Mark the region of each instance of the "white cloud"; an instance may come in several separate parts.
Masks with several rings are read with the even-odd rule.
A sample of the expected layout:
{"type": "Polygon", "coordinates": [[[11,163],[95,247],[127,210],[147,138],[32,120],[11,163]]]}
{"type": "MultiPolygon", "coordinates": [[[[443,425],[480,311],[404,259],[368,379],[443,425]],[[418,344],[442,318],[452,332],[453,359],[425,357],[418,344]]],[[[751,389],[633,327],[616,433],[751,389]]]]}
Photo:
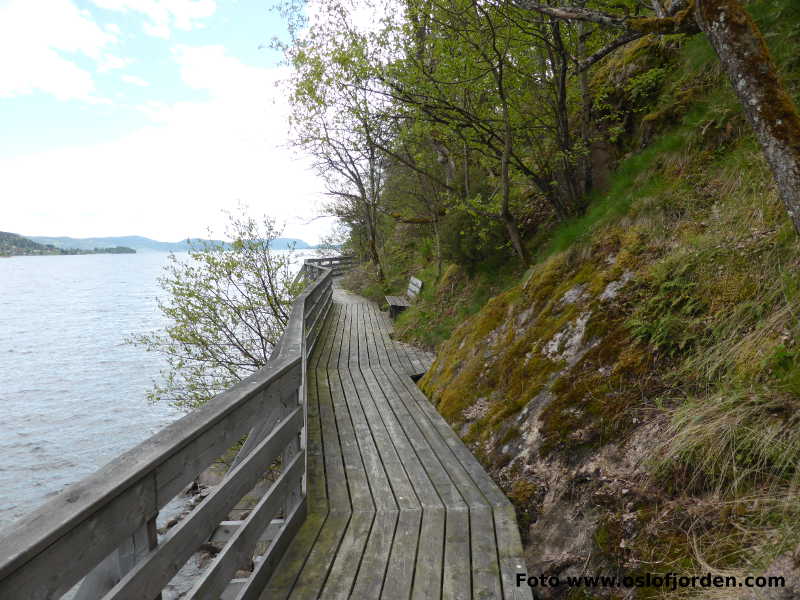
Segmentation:
{"type": "Polygon", "coordinates": [[[144,31],[149,35],[169,39],[172,27],[187,31],[199,26],[195,21],[210,17],[216,12],[216,3],[212,0],[92,0],[93,4],[104,9],[120,12],[134,12],[144,15],[148,20],[143,27],[144,31]]]}
{"type": "Polygon", "coordinates": [[[137,76],[126,74],[121,75],[122,82],[123,81],[130,84],[145,87],[151,86],[149,82],[137,76]]]}
{"type": "Polygon", "coordinates": [[[117,141],[92,147],[69,148],[0,161],[0,195],[16,199],[4,213],[5,226],[31,235],[60,233],[73,236],[139,234],[170,240],[205,234],[206,226],[221,223],[220,209],[234,207],[239,200],[248,203],[255,214],[265,212],[288,224],[287,234],[312,240],[329,227],[329,222],[317,222],[303,232],[298,225],[317,215],[316,201],[322,197],[322,185],[309,169],[308,161],[286,149],[288,110],[286,95],[276,84],[286,73],[282,68],[266,69],[247,65],[225,53],[221,47],[176,47],[174,55],[185,83],[208,92],[208,101],[171,104],[152,102],[138,108],[150,116],[154,124],[117,141]],[[43,172],[50,174],[46,179],[37,175],[43,172]]]}
{"type": "Polygon", "coordinates": [[[124,58],[111,54],[104,54],[97,62],[99,72],[104,72],[125,67],[133,63],[135,61],[130,58],[124,58]]]}
{"type": "Polygon", "coordinates": [[[93,22],[87,11],[78,9],[70,0],[11,0],[0,4],[0,56],[4,57],[0,64],[0,97],[11,97],[39,90],[49,93],[60,99],[79,99],[95,101],[92,74],[65,57],[63,53],[80,53],[93,59],[100,64],[112,64],[116,58],[106,53],[106,48],[116,42],[116,34],[103,29],[93,22]]]}
{"type": "MultiPolygon", "coordinates": [[[[262,101],[265,96],[275,97],[274,92],[280,80],[289,77],[289,68],[280,68],[266,69],[247,65],[228,54],[223,46],[217,45],[199,47],[195,46],[176,45],[173,49],[173,58],[178,63],[183,81],[192,88],[207,91],[211,96],[219,98],[231,97],[239,101],[248,102],[251,98],[258,102],[262,101]]],[[[288,110],[287,103],[284,110],[288,110]]]]}

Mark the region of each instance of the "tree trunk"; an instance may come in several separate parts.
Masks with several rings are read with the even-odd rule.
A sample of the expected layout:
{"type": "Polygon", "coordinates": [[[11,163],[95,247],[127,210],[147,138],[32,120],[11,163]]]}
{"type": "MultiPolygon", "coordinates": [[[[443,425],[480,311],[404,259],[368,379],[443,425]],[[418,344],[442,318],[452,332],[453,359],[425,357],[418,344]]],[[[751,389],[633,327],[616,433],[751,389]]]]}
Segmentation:
{"type": "Polygon", "coordinates": [[[370,235],[368,242],[368,248],[371,261],[375,264],[377,277],[379,282],[384,283],[385,277],[381,262],[378,253],[376,241],[374,237],[370,235]]]}
{"type": "Polygon", "coordinates": [[[510,240],[515,252],[522,262],[526,265],[529,263],[527,252],[523,244],[519,230],[513,217],[509,214],[501,214],[501,219],[505,226],[510,240]]]}
{"type": "Polygon", "coordinates": [[[501,160],[501,177],[502,195],[500,217],[506,228],[510,240],[515,252],[523,263],[527,265],[529,261],[516,221],[513,216],[510,209],[510,181],[509,158],[511,150],[511,133],[509,112],[507,103],[504,101],[503,106],[504,128],[504,147],[501,160]]]}
{"type": "Polygon", "coordinates": [[[504,116],[506,124],[505,131],[505,139],[504,150],[501,161],[501,174],[502,196],[500,217],[505,226],[514,251],[526,266],[529,262],[526,250],[516,222],[510,210],[510,175],[509,171],[510,137],[510,128],[509,124],[507,106],[504,106],[504,116]]]}
{"type": "Polygon", "coordinates": [[[441,245],[439,229],[438,224],[438,217],[434,217],[433,223],[434,237],[435,241],[436,263],[436,278],[437,282],[440,278],[442,273],[442,264],[441,245]]]}
{"type": "Polygon", "coordinates": [[[698,26],[707,36],[715,50],[762,148],[776,182],[779,195],[797,232],[800,233],[800,117],[792,100],[779,81],[775,67],[765,43],[755,23],[738,0],[698,0],[695,11],[695,16],[698,26]]]}
{"type": "Polygon", "coordinates": [[[652,7],[657,17],[662,18],[666,16],[666,12],[661,4],[660,0],[651,0],[652,7]]]}
{"type": "MultiPolygon", "coordinates": [[[[582,102],[581,131],[584,154],[581,161],[582,180],[581,184],[583,196],[580,207],[581,212],[585,209],[586,200],[585,195],[589,193],[593,186],[593,168],[591,150],[592,142],[591,138],[592,122],[593,97],[588,78],[588,69],[580,71],[579,78],[582,102]]],[[[585,23],[581,22],[578,29],[578,39],[577,48],[579,61],[583,61],[587,56],[584,36],[589,32],[585,23]]]]}

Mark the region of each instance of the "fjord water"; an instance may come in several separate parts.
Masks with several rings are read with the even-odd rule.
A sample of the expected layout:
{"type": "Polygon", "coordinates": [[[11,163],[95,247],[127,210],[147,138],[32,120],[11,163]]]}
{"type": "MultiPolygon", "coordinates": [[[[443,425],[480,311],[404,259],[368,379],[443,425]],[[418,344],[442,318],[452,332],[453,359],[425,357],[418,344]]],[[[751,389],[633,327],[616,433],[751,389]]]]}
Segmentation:
{"type": "Polygon", "coordinates": [[[0,401],[3,407],[0,422],[0,530],[67,486],[85,476],[183,415],[166,405],[150,405],[145,396],[164,365],[159,356],[124,342],[128,336],[157,329],[165,325],[155,303],[160,291],[156,281],[169,256],[163,253],[143,253],[127,255],[31,256],[0,259],[0,401]]]}

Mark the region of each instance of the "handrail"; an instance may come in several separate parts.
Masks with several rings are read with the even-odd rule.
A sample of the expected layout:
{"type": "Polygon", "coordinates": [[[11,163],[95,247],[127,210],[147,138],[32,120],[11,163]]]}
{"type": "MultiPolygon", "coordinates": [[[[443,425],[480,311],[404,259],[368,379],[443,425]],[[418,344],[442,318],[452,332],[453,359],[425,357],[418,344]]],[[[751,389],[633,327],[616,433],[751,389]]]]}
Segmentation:
{"type": "Polygon", "coordinates": [[[339,275],[348,270],[358,262],[356,256],[344,255],[343,256],[315,258],[305,259],[304,263],[333,269],[335,275],[339,275]]]}
{"type": "Polygon", "coordinates": [[[241,498],[253,489],[273,463],[280,458],[280,473],[247,518],[226,526],[236,531],[191,593],[192,598],[208,598],[229,587],[238,599],[256,598],[306,514],[305,365],[332,302],[332,281],[335,269],[347,266],[347,259],[324,263],[308,258],[300,271],[309,284],[293,303],[289,320],[276,350],[265,367],[67,489],[0,534],[0,597],[18,600],[41,600],[59,597],[83,579],[75,599],[158,598],[163,587],[198,547],[210,538],[241,498]],[[224,481],[158,543],[155,522],[158,511],[244,436],[246,441],[224,481]],[[241,567],[242,556],[252,555],[258,544],[270,543],[248,580],[230,580],[233,573],[241,567]],[[265,539],[264,524],[270,536],[265,539]]]}

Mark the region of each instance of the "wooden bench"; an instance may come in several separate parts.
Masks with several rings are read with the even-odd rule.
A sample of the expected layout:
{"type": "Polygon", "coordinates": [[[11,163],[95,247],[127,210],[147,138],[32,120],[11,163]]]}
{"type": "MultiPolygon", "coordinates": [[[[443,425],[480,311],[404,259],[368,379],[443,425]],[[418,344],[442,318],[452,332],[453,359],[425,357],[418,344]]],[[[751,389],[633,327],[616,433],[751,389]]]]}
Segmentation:
{"type": "Polygon", "coordinates": [[[385,298],[389,306],[389,314],[390,318],[396,318],[397,315],[411,305],[411,302],[416,299],[422,287],[422,281],[412,276],[409,280],[409,284],[405,296],[386,296],[385,298]]]}

